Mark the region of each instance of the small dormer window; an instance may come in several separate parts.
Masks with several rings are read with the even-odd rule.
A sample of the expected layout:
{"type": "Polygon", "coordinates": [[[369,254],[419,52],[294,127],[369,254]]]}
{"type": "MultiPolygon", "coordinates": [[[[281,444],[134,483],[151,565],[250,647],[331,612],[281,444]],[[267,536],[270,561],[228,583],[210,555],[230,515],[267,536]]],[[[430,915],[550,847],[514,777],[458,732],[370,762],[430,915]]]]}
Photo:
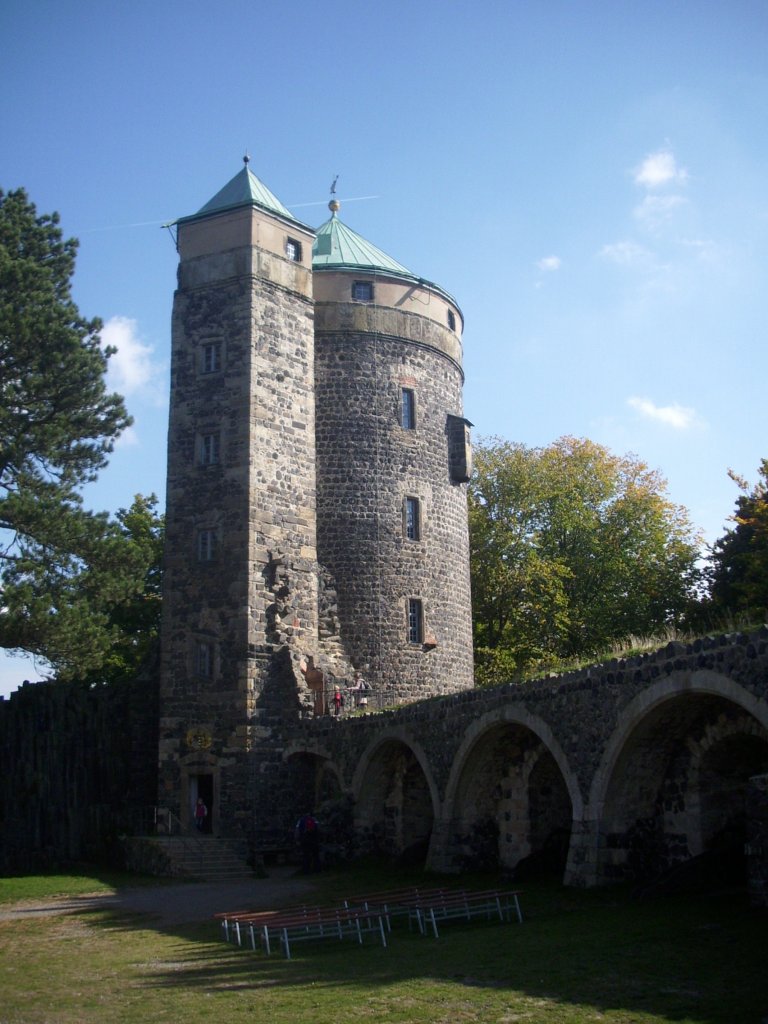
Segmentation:
{"type": "Polygon", "coordinates": [[[447,319],[449,330],[456,331],[456,320],[455,315],[453,311],[449,309],[447,312],[447,319]]]}
{"type": "Polygon", "coordinates": [[[301,262],[302,256],[302,250],[301,243],[298,241],[289,237],[286,241],[285,248],[286,257],[290,260],[296,262],[301,262]]]}
{"type": "Polygon", "coordinates": [[[356,281],[352,283],[352,299],[359,301],[369,302],[373,301],[373,283],[369,281],[356,281]]]}

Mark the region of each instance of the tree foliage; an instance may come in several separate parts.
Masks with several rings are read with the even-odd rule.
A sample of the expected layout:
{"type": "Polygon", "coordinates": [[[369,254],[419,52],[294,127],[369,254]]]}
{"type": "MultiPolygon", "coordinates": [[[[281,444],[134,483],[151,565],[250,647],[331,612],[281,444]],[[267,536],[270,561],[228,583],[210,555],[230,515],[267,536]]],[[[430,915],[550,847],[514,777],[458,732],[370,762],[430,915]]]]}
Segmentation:
{"type": "Polygon", "coordinates": [[[665,498],[665,480],[632,455],[618,456],[588,440],[565,437],[544,448],[531,448],[493,438],[475,448],[475,474],[469,486],[469,510],[475,646],[479,682],[500,681],[519,672],[601,652],[630,636],[647,635],[680,621],[694,596],[697,579],[698,542],[685,510],[665,498]]]}
{"type": "Polygon", "coordinates": [[[150,661],[159,641],[162,591],[162,565],[164,538],[164,517],[157,512],[157,497],[153,494],[149,496],[136,495],[130,508],[118,510],[116,519],[124,536],[135,548],[145,567],[143,587],[128,598],[105,606],[111,645],[104,661],[96,668],[80,676],[89,683],[111,683],[134,678],[137,672],[150,661]]]}
{"type": "Polygon", "coordinates": [[[763,459],[759,468],[759,481],[751,488],[745,479],[729,470],[729,475],[742,492],[737,499],[735,511],[731,519],[735,525],[713,544],[710,562],[710,591],[711,611],[718,617],[735,614],[765,616],[768,612],[768,459],[763,459]]]}
{"type": "Polygon", "coordinates": [[[71,295],[77,241],[63,239],[57,214],[39,216],[23,189],[0,194],[0,588],[0,645],[45,658],[62,677],[100,665],[109,650],[113,636],[108,609],[141,590],[146,569],[144,555],[119,524],[83,508],[80,490],[105,465],[116,438],[130,422],[121,396],[107,393],[104,376],[111,350],[99,345],[100,320],[83,320],[71,295]]]}

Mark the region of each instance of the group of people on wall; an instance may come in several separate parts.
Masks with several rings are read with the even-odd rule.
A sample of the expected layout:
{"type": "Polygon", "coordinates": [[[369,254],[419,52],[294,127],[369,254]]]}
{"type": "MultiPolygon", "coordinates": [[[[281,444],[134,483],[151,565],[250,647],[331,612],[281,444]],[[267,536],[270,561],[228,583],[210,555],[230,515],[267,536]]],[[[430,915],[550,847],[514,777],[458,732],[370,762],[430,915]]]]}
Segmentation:
{"type": "MultiPolygon", "coordinates": [[[[353,679],[353,684],[346,688],[346,693],[350,695],[350,699],[354,701],[354,706],[358,708],[364,708],[368,706],[369,693],[371,686],[363,677],[360,671],[355,671],[353,679]]],[[[340,685],[335,685],[331,700],[334,716],[339,716],[345,703],[344,693],[340,685]]]]}

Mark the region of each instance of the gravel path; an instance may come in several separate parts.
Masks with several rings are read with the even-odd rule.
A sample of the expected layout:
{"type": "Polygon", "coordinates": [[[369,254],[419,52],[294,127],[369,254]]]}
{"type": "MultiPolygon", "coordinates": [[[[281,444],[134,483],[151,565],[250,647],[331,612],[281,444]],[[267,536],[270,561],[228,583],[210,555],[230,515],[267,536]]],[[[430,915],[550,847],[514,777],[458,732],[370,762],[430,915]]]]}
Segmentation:
{"type": "Polygon", "coordinates": [[[44,901],[27,901],[0,906],[0,920],[12,920],[80,912],[103,908],[150,915],[163,926],[209,920],[217,912],[240,909],[267,909],[284,906],[299,901],[303,895],[311,893],[314,887],[312,879],[298,875],[294,867],[270,867],[270,877],[227,883],[206,882],[126,888],[111,894],[96,893],[69,897],[53,897],[44,901]]]}

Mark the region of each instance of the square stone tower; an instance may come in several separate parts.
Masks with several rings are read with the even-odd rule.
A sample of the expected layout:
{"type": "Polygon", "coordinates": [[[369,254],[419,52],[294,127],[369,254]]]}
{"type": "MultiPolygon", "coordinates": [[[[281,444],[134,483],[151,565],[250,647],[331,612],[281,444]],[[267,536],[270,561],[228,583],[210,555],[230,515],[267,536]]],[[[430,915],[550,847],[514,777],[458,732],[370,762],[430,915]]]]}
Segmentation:
{"type": "Polygon", "coordinates": [[[314,232],[296,220],[250,171],[247,165],[199,212],[176,222],[180,261],[173,313],[167,492],[167,523],[160,708],[160,803],[187,825],[199,795],[210,809],[208,826],[213,833],[248,831],[251,753],[269,738],[283,714],[298,712],[298,692],[281,692],[279,657],[284,659],[308,637],[312,649],[317,633],[317,605],[313,295],[311,264],[314,232]]]}
{"type": "Polygon", "coordinates": [[[327,713],[333,683],[346,687],[359,669],[373,688],[368,711],[473,686],[466,485],[471,471],[468,421],[462,417],[462,314],[454,298],[437,285],[413,273],[341,222],[334,198],[329,220],[314,232],[298,221],[250,171],[247,165],[197,213],[176,222],[180,261],[173,316],[160,709],[160,805],[187,827],[199,796],[210,810],[207,827],[216,834],[253,837],[255,830],[287,830],[300,789],[284,754],[302,716],[327,713]]]}

